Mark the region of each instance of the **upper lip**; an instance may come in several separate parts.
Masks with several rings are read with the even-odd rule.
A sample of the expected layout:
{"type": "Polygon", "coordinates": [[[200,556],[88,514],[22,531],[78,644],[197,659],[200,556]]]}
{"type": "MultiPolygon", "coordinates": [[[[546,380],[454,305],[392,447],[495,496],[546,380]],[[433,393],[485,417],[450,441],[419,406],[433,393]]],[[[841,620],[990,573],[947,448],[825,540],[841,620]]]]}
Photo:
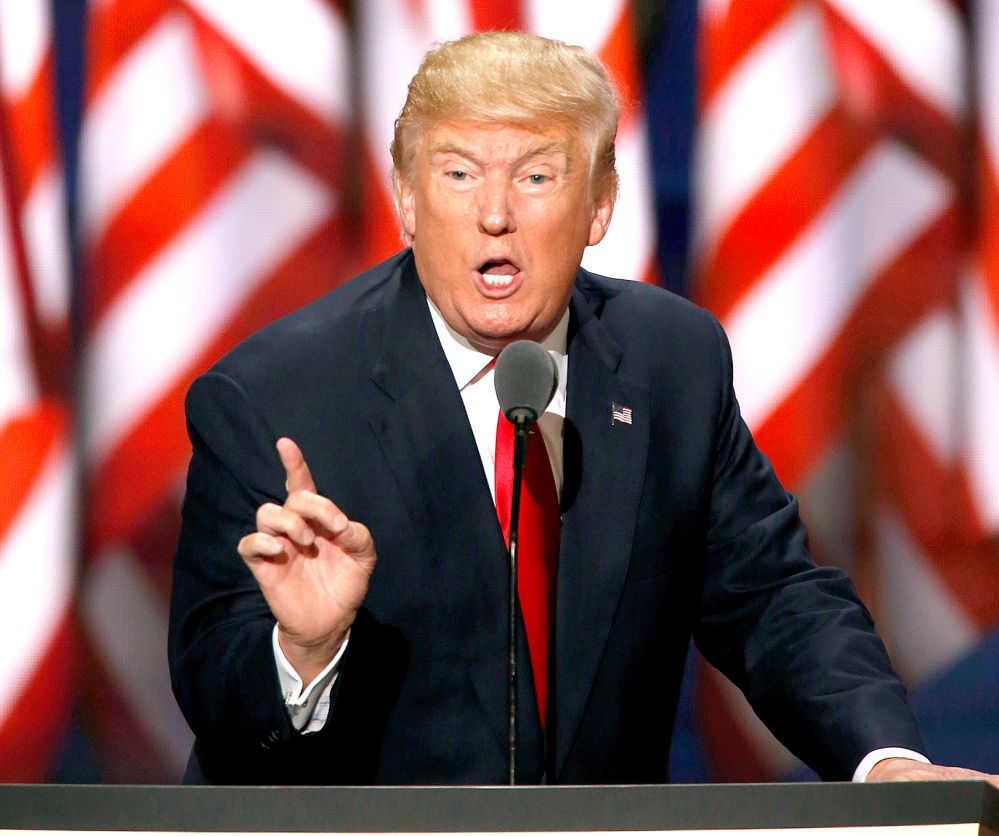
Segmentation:
{"type": "Polygon", "coordinates": [[[506,256],[495,256],[480,263],[476,269],[480,273],[484,273],[493,266],[503,264],[511,264],[519,272],[521,268],[519,264],[511,258],[506,256]]]}

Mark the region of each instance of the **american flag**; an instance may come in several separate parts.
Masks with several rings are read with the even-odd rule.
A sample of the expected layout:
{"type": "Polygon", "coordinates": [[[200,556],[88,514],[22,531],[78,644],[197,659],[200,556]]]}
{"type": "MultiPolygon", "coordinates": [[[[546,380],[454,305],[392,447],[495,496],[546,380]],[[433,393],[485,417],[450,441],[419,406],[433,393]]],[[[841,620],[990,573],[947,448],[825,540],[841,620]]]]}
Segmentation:
{"type": "Polygon", "coordinates": [[[177,780],[192,740],[171,696],[164,653],[169,573],[179,520],[179,503],[189,452],[183,421],[182,397],[193,378],[245,335],[335,286],[349,273],[349,248],[343,228],[343,160],[350,115],[346,33],[341,8],[325,0],[286,0],[280,4],[230,3],[214,0],[105,0],[91,4],[88,34],[89,70],[80,160],[80,233],[85,285],[85,345],[81,367],[83,446],[88,472],[87,565],[80,603],[89,638],[87,719],[98,739],[103,780],[177,780]]]}
{"type": "Polygon", "coordinates": [[[77,552],[73,538],[75,471],[70,443],[70,424],[64,396],[68,304],[67,255],[62,184],[56,138],[49,8],[47,0],[8,0],[0,4],[0,638],[0,782],[44,781],[55,763],[75,697],[75,656],[72,610],[77,552]]]}
{"type": "MultiPolygon", "coordinates": [[[[733,345],[737,390],[744,416],[785,484],[799,495],[818,560],[845,566],[855,576],[888,643],[894,663],[909,685],[917,689],[960,661],[999,621],[999,274],[999,227],[996,176],[999,153],[999,5],[983,0],[968,10],[952,0],[914,0],[903,5],[857,0],[702,0],[700,9],[702,66],[694,248],[697,296],[721,318],[733,345]]],[[[716,705],[703,713],[717,778],[766,781],[788,773],[793,761],[750,715],[742,697],[709,671],[702,682],[716,705]]],[[[985,698],[998,703],[994,677],[983,682],[985,698]]]]}
{"type": "Polygon", "coordinates": [[[615,403],[611,403],[611,420],[612,424],[616,422],[629,425],[633,424],[632,408],[615,403]]]}
{"type": "Polygon", "coordinates": [[[91,0],[86,29],[87,76],[79,155],[77,243],[80,255],[79,356],[68,357],[68,252],[61,227],[40,222],[65,211],[50,107],[52,59],[47,30],[48,0],[0,0],[4,106],[4,185],[24,176],[8,194],[17,258],[3,261],[0,463],[20,478],[4,480],[0,529],[0,634],[25,641],[0,643],[0,780],[46,778],[78,681],[82,722],[102,781],[154,782],[178,779],[192,741],[170,693],[165,657],[166,607],[188,448],[181,398],[192,379],[241,338],[402,246],[390,200],[388,146],[391,128],[420,57],[433,42],[477,29],[518,26],[590,46],[609,64],[628,102],[617,145],[623,187],[611,233],[587,263],[595,270],[640,279],[654,274],[653,222],[630,7],[621,0],[581,10],[568,3],[401,2],[354,3],[352,26],[337,0],[286,0],[282,4],[230,3],[223,0],[91,0]],[[77,396],[72,417],[77,457],[84,465],[80,537],[68,514],[36,512],[43,495],[67,505],[78,486],[67,455],[69,416],[46,394],[66,383],[77,396]],[[69,619],[76,551],[86,555],[76,598],[85,641],[79,677],[70,677],[69,619]],[[23,545],[27,523],[47,526],[43,561],[23,545]],[[6,111],[23,99],[25,119],[6,111]]]}
{"type": "MultiPolygon", "coordinates": [[[[190,740],[169,693],[164,656],[165,600],[187,447],[179,402],[190,378],[242,336],[400,246],[389,190],[387,141],[409,77],[429,44],[479,28],[518,26],[589,46],[601,54],[633,103],[641,102],[629,4],[467,0],[375,0],[352,4],[352,21],[334,0],[236,4],[217,0],[93,0],[89,7],[87,96],[79,177],[82,355],[70,356],[68,252],[62,220],[62,176],[53,123],[50,0],[0,0],[0,473],[0,780],[41,780],[49,773],[79,683],[101,780],[176,780],[190,740]],[[86,464],[85,579],[79,601],[87,639],[86,665],[74,670],[72,605],[77,551],[70,427],[86,464]]],[[[998,622],[999,445],[994,427],[999,394],[999,10],[994,0],[908,0],[903,4],[862,0],[701,0],[701,121],[694,256],[699,298],[720,314],[732,337],[744,413],[787,484],[800,495],[818,558],[850,567],[889,639],[896,664],[918,693],[955,669],[998,622]]],[[[617,146],[623,188],[609,237],[585,261],[597,272],[647,279],[653,272],[653,239],[642,108],[627,107],[617,146]]],[[[704,674],[718,710],[702,712],[717,778],[783,778],[792,763],[726,687],[704,674]]],[[[987,666],[974,700],[999,707],[987,666]]]]}

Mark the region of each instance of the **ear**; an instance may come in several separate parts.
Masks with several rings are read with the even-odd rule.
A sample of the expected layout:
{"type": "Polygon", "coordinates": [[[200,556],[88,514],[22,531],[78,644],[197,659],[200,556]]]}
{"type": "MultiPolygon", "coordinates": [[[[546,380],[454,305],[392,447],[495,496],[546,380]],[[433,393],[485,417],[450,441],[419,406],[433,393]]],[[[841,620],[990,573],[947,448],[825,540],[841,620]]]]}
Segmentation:
{"type": "Polygon", "coordinates": [[[416,231],[415,191],[408,178],[398,171],[393,170],[393,187],[397,212],[403,230],[403,234],[407,243],[411,243],[415,239],[416,231]]]}
{"type": "Polygon", "coordinates": [[[609,226],[613,212],[616,197],[610,189],[594,203],[589,235],[588,245],[592,246],[598,244],[605,236],[609,226]]]}

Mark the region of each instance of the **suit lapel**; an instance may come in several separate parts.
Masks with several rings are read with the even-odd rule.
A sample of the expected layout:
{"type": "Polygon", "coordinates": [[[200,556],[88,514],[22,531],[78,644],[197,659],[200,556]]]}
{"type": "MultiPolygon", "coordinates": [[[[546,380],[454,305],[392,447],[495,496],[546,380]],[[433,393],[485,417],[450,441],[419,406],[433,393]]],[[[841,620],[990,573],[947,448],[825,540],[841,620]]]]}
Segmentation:
{"type": "Polygon", "coordinates": [[[577,288],[574,292],[569,346],[567,405],[564,440],[565,476],[562,501],[563,525],[556,602],[554,772],[556,779],[565,762],[598,669],[629,564],[649,443],[649,391],[642,385],[622,379],[618,373],[622,357],[621,348],[592,311],[585,295],[577,288]],[[631,424],[612,419],[612,403],[631,408],[631,424]]]}
{"type": "Polygon", "coordinates": [[[414,539],[418,539],[424,554],[447,555],[449,598],[450,623],[466,638],[466,658],[455,662],[464,663],[500,746],[505,745],[507,708],[506,685],[506,549],[471,428],[450,368],[434,331],[425,296],[411,261],[402,263],[397,301],[388,302],[378,357],[372,371],[372,380],[390,402],[369,417],[369,421],[410,513],[414,539]]]}

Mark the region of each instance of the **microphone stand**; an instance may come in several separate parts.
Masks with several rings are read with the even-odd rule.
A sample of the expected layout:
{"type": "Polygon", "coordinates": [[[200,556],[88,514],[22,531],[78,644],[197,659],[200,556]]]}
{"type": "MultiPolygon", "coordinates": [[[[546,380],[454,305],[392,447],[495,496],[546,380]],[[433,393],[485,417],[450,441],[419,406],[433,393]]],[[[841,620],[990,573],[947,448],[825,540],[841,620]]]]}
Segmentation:
{"type": "Polygon", "coordinates": [[[527,447],[530,436],[530,426],[532,422],[527,416],[517,415],[514,424],[514,442],[512,504],[510,522],[509,551],[508,664],[508,756],[509,764],[508,783],[512,786],[516,784],[515,773],[517,742],[517,608],[518,604],[517,557],[520,500],[523,470],[526,461],[527,447]]]}

